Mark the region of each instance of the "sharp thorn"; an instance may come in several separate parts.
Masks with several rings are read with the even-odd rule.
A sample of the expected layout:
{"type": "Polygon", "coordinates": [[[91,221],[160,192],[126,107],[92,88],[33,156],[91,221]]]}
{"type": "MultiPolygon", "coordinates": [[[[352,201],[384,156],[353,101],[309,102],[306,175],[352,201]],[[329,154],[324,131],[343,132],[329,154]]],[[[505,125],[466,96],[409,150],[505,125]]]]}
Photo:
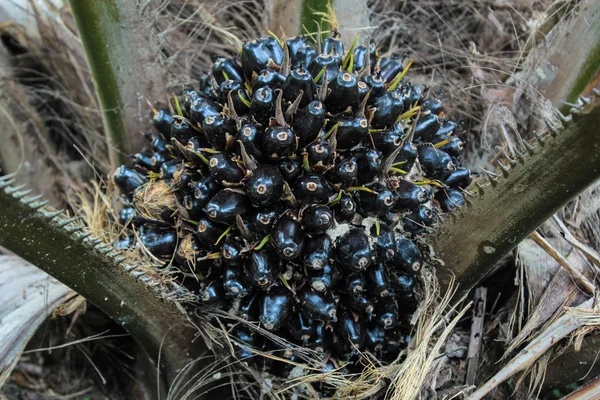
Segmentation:
{"type": "Polygon", "coordinates": [[[146,271],[141,270],[132,270],[130,273],[132,276],[139,279],[140,278],[146,274],[146,271]]]}
{"type": "Polygon", "coordinates": [[[61,215],[61,214],[65,211],[61,209],[61,210],[50,211],[48,210],[40,210],[40,212],[44,217],[49,219],[53,219],[61,215]]]}
{"type": "Polygon", "coordinates": [[[83,229],[84,227],[81,225],[77,224],[74,226],[66,226],[62,228],[69,233],[74,233],[79,231],[83,229]]]}
{"type": "Polygon", "coordinates": [[[82,233],[77,235],[76,239],[82,241],[91,236],[92,236],[92,233],[90,232],[85,232],[87,233],[82,233]]]}
{"type": "Polygon", "coordinates": [[[591,103],[591,99],[588,97],[584,96],[580,96],[580,100],[585,104],[589,104],[591,103]]]}
{"type": "Polygon", "coordinates": [[[129,272],[136,268],[138,266],[135,264],[125,264],[121,267],[127,272],[129,272]]]}
{"type": "Polygon", "coordinates": [[[483,196],[485,194],[484,189],[480,182],[476,182],[476,187],[478,188],[478,192],[476,192],[480,195],[478,196],[483,196]]]}
{"type": "Polygon", "coordinates": [[[100,247],[98,246],[96,247],[97,251],[101,253],[102,254],[106,254],[112,251],[112,246],[108,245],[104,245],[108,247],[100,247]]]}
{"type": "Polygon", "coordinates": [[[7,179],[9,180],[0,181],[0,189],[2,189],[8,187],[13,183],[15,182],[15,179],[7,179]]]}
{"type": "Polygon", "coordinates": [[[147,275],[144,275],[138,278],[138,279],[144,283],[148,284],[148,283],[152,281],[153,279],[152,277],[147,275]]]}
{"type": "Polygon", "coordinates": [[[545,140],[542,135],[540,135],[536,130],[535,134],[535,138],[540,145],[541,146],[543,146],[545,144],[545,140]]]}
{"type": "Polygon", "coordinates": [[[20,199],[26,196],[32,192],[34,190],[32,189],[28,189],[26,190],[18,191],[12,194],[13,197],[17,199],[20,199]]]}
{"type": "Polygon", "coordinates": [[[12,187],[8,186],[5,190],[6,193],[12,195],[12,194],[21,190],[26,187],[26,184],[23,184],[18,186],[12,187]]]}
{"type": "Polygon", "coordinates": [[[504,165],[501,161],[498,161],[498,167],[499,165],[501,172],[502,170],[502,174],[504,177],[508,177],[510,171],[508,167],[504,165]]]}
{"type": "Polygon", "coordinates": [[[593,94],[596,96],[600,97],[600,90],[596,88],[593,89],[593,94]]]}
{"type": "Polygon", "coordinates": [[[491,172],[486,171],[486,173],[488,180],[493,188],[494,187],[497,185],[497,181],[498,177],[494,174],[490,173],[491,172]]]}
{"type": "Polygon", "coordinates": [[[0,176],[0,182],[7,181],[13,179],[15,175],[14,171],[13,173],[8,174],[0,176]]]}
{"type": "Polygon", "coordinates": [[[48,204],[48,200],[42,200],[40,201],[36,201],[28,205],[30,206],[30,207],[34,209],[38,209],[48,204]]]}
{"type": "Polygon", "coordinates": [[[76,218],[68,218],[66,219],[62,219],[64,220],[57,221],[57,226],[60,228],[64,227],[67,225],[72,223],[76,221],[76,218]]]}
{"type": "Polygon", "coordinates": [[[126,259],[126,257],[120,256],[121,257],[117,257],[113,258],[113,261],[118,264],[119,264],[125,261],[126,259]]]}
{"type": "Polygon", "coordinates": [[[34,202],[42,198],[44,196],[42,195],[35,195],[37,196],[26,197],[21,199],[21,202],[25,204],[29,204],[34,202]]]}
{"type": "Polygon", "coordinates": [[[103,242],[103,240],[99,238],[94,238],[89,240],[90,245],[94,246],[94,247],[103,242]]]}
{"type": "Polygon", "coordinates": [[[534,146],[533,146],[529,143],[526,141],[523,142],[523,143],[526,150],[529,155],[533,155],[534,153],[534,146]]]}

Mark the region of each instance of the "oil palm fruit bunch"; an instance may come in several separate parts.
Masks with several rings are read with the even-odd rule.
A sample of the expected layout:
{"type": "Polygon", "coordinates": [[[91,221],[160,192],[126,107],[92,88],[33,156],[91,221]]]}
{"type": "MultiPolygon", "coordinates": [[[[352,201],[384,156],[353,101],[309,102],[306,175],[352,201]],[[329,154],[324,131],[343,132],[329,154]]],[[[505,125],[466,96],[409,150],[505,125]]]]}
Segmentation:
{"type": "MultiPolygon", "coordinates": [[[[428,260],[420,239],[442,214],[463,203],[462,191],[471,183],[470,171],[461,166],[462,140],[456,135],[457,123],[444,118],[444,102],[440,95],[427,96],[428,90],[405,81],[404,76],[410,65],[404,57],[380,57],[374,42],[365,47],[355,43],[347,51],[335,34],[315,44],[303,36],[284,40],[271,36],[245,43],[240,54],[232,58],[219,58],[194,88],[185,88],[170,103],[170,109],[153,110],[154,133],[147,133],[148,149],[133,156],[133,167],[121,166],[112,176],[124,203],[119,220],[127,228],[117,244],[121,248],[138,248],[151,253],[154,258],[180,269],[179,278],[196,294],[200,304],[231,312],[296,344],[316,349],[331,360],[352,361],[358,350],[366,349],[384,359],[395,359],[409,339],[410,317],[416,306],[417,273],[428,260]]],[[[251,355],[245,345],[258,348],[270,346],[255,331],[239,323],[231,329],[240,342],[239,356],[251,355]]]]}

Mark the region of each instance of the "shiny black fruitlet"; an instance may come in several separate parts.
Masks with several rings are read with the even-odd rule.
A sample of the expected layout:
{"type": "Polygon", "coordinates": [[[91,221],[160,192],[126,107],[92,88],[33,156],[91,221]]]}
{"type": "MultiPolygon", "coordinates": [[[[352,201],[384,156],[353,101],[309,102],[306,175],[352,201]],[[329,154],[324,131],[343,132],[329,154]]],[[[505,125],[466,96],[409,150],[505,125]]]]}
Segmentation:
{"type": "Polygon", "coordinates": [[[327,322],[333,322],[337,321],[337,310],[335,301],[331,296],[326,293],[322,293],[307,289],[298,294],[298,297],[300,301],[300,312],[306,317],[310,319],[314,319],[327,322]]]}
{"type": "Polygon", "coordinates": [[[304,231],[297,217],[290,212],[286,212],[278,218],[273,227],[271,238],[272,245],[277,251],[282,259],[288,260],[292,260],[300,256],[304,238],[304,231]]]}
{"type": "Polygon", "coordinates": [[[256,286],[265,288],[268,287],[274,283],[278,276],[280,271],[280,260],[275,250],[271,247],[267,245],[261,249],[252,251],[245,265],[245,270],[248,277],[256,286]]]}
{"type": "MultiPolygon", "coordinates": [[[[410,339],[411,318],[418,305],[420,269],[429,266],[428,234],[444,212],[451,212],[462,205],[473,177],[462,163],[464,144],[458,124],[447,117],[448,100],[440,93],[410,83],[406,56],[381,56],[373,39],[367,44],[362,32],[353,45],[343,42],[336,30],[329,35],[280,39],[274,34],[240,44],[241,51],[233,56],[218,56],[209,71],[198,73],[198,79],[170,97],[169,109],[156,107],[150,116],[155,130],[143,133],[148,148],[133,153],[129,165],[120,166],[111,178],[121,196],[120,215],[114,222],[121,232],[112,245],[164,264],[169,272],[177,270],[173,284],[196,295],[200,306],[196,313],[205,316],[206,306],[228,313],[233,318],[221,319],[218,328],[228,329],[234,353],[252,368],[289,378],[292,365],[256,356],[262,351],[298,364],[306,363],[301,346],[309,347],[324,357],[317,369],[362,372],[357,353],[367,350],[384,362],[394,361],[410,339]]],[[[327,384],[313,384],[318,393],[334,396],[327,384]]],[[[217,319],[209,316],[205,320],[216,325],[217,319]]]]}
{"type": "Polygon", "coordinates": [[[283,193],[284,185],[284,181],[282,175],[276,167],[269,165],[261,165],[251,173],[246,184],[246,192],[254,206],[265,206],[272,205],[278,202],[283,193]]]}
{"type": "Polygon", "coordinates": [[[324,205],[309,205],[301,211],[302,224],[306,232],[311,233],[322,233],[329,229],[333,224],[333,213],[329,207],[324,205]]]}
{"type": "Polygon", "coordinates": [[[259,319],[263,327],[268,330],[273,331],[278,330],[288,319],[292,312],[293,300],[292,294],[287,288],[280,289],[278,288],[265,293],[260,301],[260,315],[259,319]]]}
{"type": "Polygon", "coordinates": [[[228,225],[233,225],[236,221],[237,214],[243,218],[247,216],[251,210],[251,205],[249,199],[243,194],[237,190],[225,188],[218,192],[208,203],[204,209],[205,212],[209,218],[216,222],[228,225]]]}
{"type": "Polygon", "coordinates": [[[330,264],[326,264],[322,269],[315,271],[310,271],[308,274],[308,280],[312,289],[318,292],[325,292],[331,290],[335,286],[339,279],[341,274],[339,270],[334,265],[330,264]]]}
{"type": "Polygon", "coordinates": [[[307,318],[298,312],[293,314],[291,318],[288,320],[287,325],[289,331],[292,337],[296,340],[301,341],[305,345],[307,345],[309,340],[315,335],[316,327],[314,321],[307,318]]]}
{"type": "Polygon", "coordinates": [[[340,200],[333,206],[334,217],[338,223],[350,222],[354,216],[357,211],[357,207],[352,197],[352,196],[346,194],[341,196],[340,200]]]}
{"type": "Polygon", "coordinates": [[[304,245],[304,253],[303,260],[306,267],[311,270],[319,270],[324,267],[331,255],[333,246],[331,238],[326,234],[319,235],[314,235],[306,237],[304,245]]]}
{"type": "Polygon", "coordinates": [[[349,231],[337,239],[335,244],[337,256],[340,263],[346,267],[354,271],[361,271],[366,269],[371,263],[371,249],[368,238],[364,230],[356,228],[351,228],[349,231]]]}

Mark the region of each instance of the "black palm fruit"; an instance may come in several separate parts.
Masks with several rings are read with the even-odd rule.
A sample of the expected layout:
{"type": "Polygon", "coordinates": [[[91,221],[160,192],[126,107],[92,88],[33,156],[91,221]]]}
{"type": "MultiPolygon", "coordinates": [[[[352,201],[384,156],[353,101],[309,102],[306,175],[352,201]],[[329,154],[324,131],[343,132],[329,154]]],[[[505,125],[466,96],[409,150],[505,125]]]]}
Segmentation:
{"type": "Polygon", "coordinates": [[[261,71],[268,68],[276,63],[271,50],[262,40],[253,40],[255,41],[248,42],[243,46],[241,56],[243,74],[247,80],[251,80],[254,73],[257,74],[261,71]]]}
{"type": "Polygon", "coordinates": [[[322,172],[326,170],[332,161],[333,153],[332,149],[329,142],[325,140],[321,139],[312,143],[306,147],[305,151],[306,157],[310,168],[316,172],[322,172]]]}
{"type": "Polygon", "coordinates": [[[454,171],[448,176],[444,179],[443,183],[448,186],[455,189],[467,189],[471,183],[472,179],[470,171],[467,168],[461,167],[454,171]]]}
{"type": "Polygon", "coordinates": [[[300,256],[305,234],[302,226],[295,215],[290,212],[286,212],[278,218],[273,227],[271,235],[271,241],[274,247],[282,258],[286,260],[292,260],[300,256]]]}
{"type": "Polygon", "coordinates": [[[148,251],[157,257],[172,257],[175,251],[177,244],[177,233],[171,229],[162,229],[158,227],[150,226],[143,226],[139,234],[140,241],[148,251]]]}
{"type": "Polygon", "coordinates": [[[223,244],[221,247],[222,259],[225,264],[234,266],[238,266],[242,264],[245,258],[245,250],[246,246],[242,238],[231,235],[226,238],[223,242],[223,244]]]}
{"type": "Polygon", "coordinates": [[[418,145],[419,160],[426,176],[430,178],[443,180],[447,178],[455,169],[452,159],[448,153],[428,145],[418,145]]]}
{"type": "Polygon", "coordinates": [[[376,150],[358,149],[350,153],[355,157],[358,166],[357,183],[362,184],[371,182],[381,173],[383,166],[383,160],[381,152],[376,150]]]}
{"type": "Polygon", "coordinates": [[[365,319],[349,310],[345,308],[341,308],[339,312],[338,320],[335,325],[334,347],[336,348],[336,352],[342,357],[346,356],[350,353],[354,353],[356,348],[361,348],[364,344],[366,333],[366,323],[365,319]]]}
{"type": "Polygon", "coordinates": [[[289,39],[288,38],[286,42],[289,53],[292,60],[295,59],[296,56],[299,49],[309,44],[308,39],[308,38],[304,36],[298,36],[289,39]]]}
{"type": "Polygon", "coordinates": [[[164,109],[160,109],[153,115],[152,122],[155,128],[166,138],[170,138],[171,126],[174,122],[174,118],[168,110],[164,109]]]}
{"type": "Polygon", "coordinates": [[[237,131],[235,122],[223,115],[218,115],[214,116],[207,116],[202,122],[201,126],[205,138],[212,147],[218,150],[226,150],[233,147],[235,140],[235,136],[237,131]]]}
{"type": "Polygon", "coordinates": [[[304,46],[299,49],[294,60],[292,66],[294,68],[302,68],[307,69],[317,57],[318,55],[317,51],[313,47],[309,46],[304,46]]]}
{"type": "Polygon", "coordinates": [[[192,185],[193,195],[196,200],[202,207],[206,206],[212,197],[214,197],[222,187],[218,183],[216,179],[211,176],[202,179],[195,184],[192,185]]]}
{"type": "MultiPolygon", "coordinates": [[[[329,54],[321,54],[314,59],[308,69],[310,73],[313,77],[316,77],[321,73],[322,69],[326,71],[328,81],[331,82],[336,78],[339,72],[340,64],[340,59],[329,54]]],[[[322,82],[323,80],[323,75],[319,81],[322,82]]]]}
{"type": "Polygon", "coordinates": [[[333,213],[329,207],[325,205],[309,205],[301,211],[302,224],[306,232],[311,233],[323,233],[331,227],[333,223],[333,213]]]}
{"type": "Polygon", "coordinates": [[[297,295],[300,301],[300,311],[306,318],[327,322],[333,322],[337,321],[337,307],[333,298],[327,294],[314,291],[308,288],[297,295]]]}
{"type": "Polygon", "coordinates": [[[270,233],[275,222],[278,217],[281,213],[281,209],[278,207],[269,207],[271,208],[254,209],[252,215],[248,219],[249,224],[252,230],[257,232],[263,235],[266,235],[270,233]]]}
{"type": "Polygon", "coordinates": [[[336,285],[340,278],[340,272],[338,268],[331,264],[326,264],[322,269],[315,271],[310,271],[308,276],[308,280],[311,288],[316,291],[321,292],[325,292],[330,290],[336,285]]]}
{"type": "Polygon", "coordinates": [[[364,230],[357,228],[351,228],[348,232],[341,236],[336,240],[335,245],[338,261],[345,267],[353,271],[361,271],[366,269],[371,263],[372,254],[368,238],[364,230]]]}
{"type": "Polygon", "coordinates": [[[302,204],[310,205],[311,204],[326,204],[329,198],[332,194],[331,188],[325,179],[321,175],[313,174],[305,174],[297,180],[293,188],[293,192],[297,200],[302,204]]]}
{"type": "Polygon", "coordinates": [[[343,73],[339,73],[330,83],[328,87],[332,89],[326,100],[328,111],[332,113],[339,113],[348,109],[351,111],[356,111],[359,103],[358,82],[357,78],[353,75],[347,72],[343,73]]]}
{"type": "Polygon", "coordinates": [[[263,86],[258,89],[254,92],[250,106],[250,112],[253,116],[256,121],[262,124],[267,124],[270,118],[274,115],[275,103],[275,99],[273,90],[268,86],[263,86]]]}
{"type": "Polygon", "coordinates": [[[265,206],[272,205],[278,202],[283,192],[284,181],[282,176],[277,167],[269,165],[261,165],[251,173],[246,183],[246,192],[254,206],[265,206]]]}
{"type": "Polygon", "coordinates": [[[141,186],[145,184],[147,180],[144,176],[133,170],[123,165],[118,168],[113,175],[113,180],[115,184],[125,196],[131,197],[136,189],[141,186]]]}
{"type": "Polygon", "coordinates": [[[237,60],[222,57],[218,57],[212,68],[212,74],[218,85],[227,80],[243,82],[243,74],[241,66],[238,64],[237,60]]]}
{"type": "Polygon", "coordinates": [[[357,178],[358,174],[358,164],[355,158],[351,157],[337,162],[332,168],[327,171],[327,178],[336,188],[341,189],[345,189],[354,184],[357,178]]]}
{"type": "Polygon", "coordinates": [[[226,297],[244,297],[248,295],[252,288],[252,284],[248,283],[244,274],[243,268],[239,266],[229,265],[224,267],[223,278],[223,287],[226,297]]]}
{"type": "Polygon", "coordinates": [[[402,145],[405,135],[404,130],[401,123],[395,123],[391,129],[382,131],[375,131],[371,133],[371,137],[373,138],[373,142],[376,149],[382,152],[382,154],[386,157],[390,156],[396,149],[402,145]]]}
{"type": "Polygon", "coordinates": [[[316,325],[313,320],[311,320],[303,316],[301,313],[297,312],[298,313],[294,313],[287,323],[288,330],[291,335],[295,340],[300,341],[305,345],[307,345],[309,340],[315,335],[316,325]]]}
{"type": "Polygon", "coordinates": [[[324,125],[325,119],[325,109],[322,103],[315,100],[310,103],[294,117],[293,128],[296,135],[299,141],[299,148],[303,148],[312,141],[316,139],[324,125]]]}
{"type": "Polygon", "coordinates": [[[450,189],[446,189],[437,192],[435,196],[441,207],[444,212],[448,212],[460,207],[464,202],[464,198],[462,192],[458,190],[450,189]]]}
{"type": "Polygon", "coordinates": [[[316,86],[310,73],[305,68],[297,68],[299,69],[292,70],[288,76],[283,86],[283,99],[292,103],[302,92],[300,107],[304,107],[312,100],[316,91],[316,86]]]}
{"type": "Polygon", "coordinates": [[[370,190],[368,191],[361,190],[357,192],[357,198],[360,212],[366,215],[376,217],[384,215],[391,210],[397,200],[397,196],[393,190],[389,189],[383,184],[379,182],[375,182],[363,186],[370,190]]]}
{"type": "Polygon", "coordinates": [[[427,114],[421,115],[421,117],[418,121],[415,127],[414,134],[415,138],[420,139],[427,142],[431,141],[438,130],[440,126],[439,118],[435,114],[431,113],[432,114],[427,114]]]}
{"type": "Polygon", "coordinates": [[[248,123],[241,126],[236,139],[240,145],[236,146],[236,150],[241,152],[241,146],[243,145],[245,152],[261,162],[264,158],[262,152],[262,134],[264,129],[261,125],[253,123],[248,123]]]}
{"type": "Polygon", "coordinates": [[[272,160],[277,160],[291,156],[296,150],[297,143],[295,134],[290,128],[284,127],[273,127],[268,129],[263,135],[261,144],[264,156],[272,160]]]}
{"type": "Polygon", "coordinates": [[[269,87],[273,92],[277,89],[281,89],[285,81],[285,77],[278,72],[270,69],[266,69],[261,72],[253,83],[252,87],[255,92],[259,89],[263,87],[269,87]]]}
{"type": "MultiPolygon", "coordinates": [[[[208,305],[272,332],[269,339],[242,323],[228,326],[236,356],[255,359],[256,351],[268,351],[296,363],[306,362],[290,347],[280,348],[276,336],[313,349],[325,357],[323,369],[329,372],[343,363],[360,373],[355,350],[369,350],[383,361],[393,361],[408,343],[411,317],[419,301],[419,272],[429,258],[419,250],[426,247],[425,234],[436,222],[440,212],[450,212],[464,203],[463,193],[473,181],[468,169],[462,167],[463,139],[457,135],[457,124],[446,117],[442,95],[429,96],[427,89],[397,78],[405,72],[402,57],[380,57],[375,44],[352,46],[348,55],[336,32],[315,44],[307,37],[288,38],[284,43],[271,36],[244,43],[240,55],[217,58],[209,72],[200,74],[197,84],[182,89],[177,96],[178,116],[165,109],[155,110],[151,118],[156,131],[144,133],[149,148],[132,156],[132,165],[120,167],[112,176],[124,204],[117,222],[122,232],[113,245],[152,256],[176,267],[178,282],[197,296],[202,314],[208,305]]],[[[264,368],[289,372],[290,366],[261,359],[264,368]]],[[[323,393],[331,389],[324,384],[315,384],[316,390],[323,393]]]]}
{"type": "Polygon", "coordinates": [[[260,302],[260,315],[259,319],[263,327],[268,330],[273,331],[277,330],[287,321],[293,310],[293,297],[291,292],[285,288],[283,289],[275,289],[265,293],[260,302]]]}
{"type": "Polygon", "coordinates": [[[341,196],[340,200],[333,207],[334,217],[338,223],[350,222],[356,213],[358,212],[356,204],[352,196],[346,194],[341,196]]]}
{"type": "Polygon", "coordinates": [[[244,178],[245,174],[236,161],[234,161],[231,154],[227,153],[220,153],[212,156],[209,160],[208,167],[211,175],[219,184],[230,183],[238,183],[244,178]]]}
{"type": "Polygon", "coordinates": [[[373,105],[374,109],[373,118],[371,122],[373,128],[378,129],[391,128],[404,109],[404,103],[398,91],[391,91],[377,98],[373,105]]]}
{"type": "Polygon", "coordinates": [[[277,164],[277,166],[284,179],[288,184],[292,184],[303,174],[304,170],[301,161],[297,158],[291,159],[283,160],[277,164]]]}
{"type": "Polygon", "coordinates": [[[343,118],[332,121],[338,124],[336,133],[337,147],[339,151],[343,152],[348,150],[361,143],[368,133],[368,129],[369,125],[367,119],[359,117],[355,117],[353,118],[343,118]]]}
{"type": "Polygon", "coordinates": [[[275,249],[267,245],[261,249],[252,251],[247,260],[245,266],[245,270],[248,277],[256,286],[264,288],[271,286],[276,280],[280,272],[280,259],[275,249]]]}
{"type": "Polygon", "coordinates": [[[306,237],[304,245],[304,253],[303,260],[306,267],[311,270],[321,270],[327,263],[332,253],[333,244],[331,238],[325,234],[320,234],[306,237]]]}
{"type": "Polygon", "coordinates": [[[216,243],[220,236],[224,233],[225,229],[222,225],[218,224],[207,218],[203,217],[199,219],[197,228],[196,235],[199,241],[204,248],[210,249],[214,247],[218,243],[216,243]]]}
{"type": "Polygon", "coordinates": [[[236,216],[246,217],[251,212],[251,205],[247,196],[236,190],[230,189],[222,189],[209,201],[204,210],[210,219],[216,222],[228,225],[233,225],[236,221],[236,216]]]}

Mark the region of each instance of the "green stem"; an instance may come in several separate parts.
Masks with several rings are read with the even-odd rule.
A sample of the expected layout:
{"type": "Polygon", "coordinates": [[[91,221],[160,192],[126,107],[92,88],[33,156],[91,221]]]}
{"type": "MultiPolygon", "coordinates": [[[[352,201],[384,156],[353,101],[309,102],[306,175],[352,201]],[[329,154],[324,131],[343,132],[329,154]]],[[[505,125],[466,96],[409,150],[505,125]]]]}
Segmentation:
{"type": "Polygon", "coordinates": [[[478,198],[472,199],[440,226],[433,240],[433,247],[445,265],[437,270],[441,285],[447,287],[452,277],[456,277],[459,288],[458,297],[476,285],[493,267],[503,257],[542,223],[583,190],[600,178],[600,144],[597,133],[600,116],[600,99],[595,98],[579,115],[573,115],[573,119],[554,139],[549,135],[529,151],[530,155],[523,157],[502,177],[479,190],[478,198]]]}
{"type": "Polygon", "coordinates": [[[126,155],[135,151],[142,146],[140,131],[150,126],[146,100],[154,102],[165,94],[166,80],[166,70],[156,59],[160,53],[157,38],[152,33],[152,20],[147,16],[143,16],[134,1],[104,0],[100,1],[88,0],[70,0],[71,8],[95,83],[96,90],[103,112],[103,119],[109,143],[111,161],[113,167],[126,161],[126,155]]]}

